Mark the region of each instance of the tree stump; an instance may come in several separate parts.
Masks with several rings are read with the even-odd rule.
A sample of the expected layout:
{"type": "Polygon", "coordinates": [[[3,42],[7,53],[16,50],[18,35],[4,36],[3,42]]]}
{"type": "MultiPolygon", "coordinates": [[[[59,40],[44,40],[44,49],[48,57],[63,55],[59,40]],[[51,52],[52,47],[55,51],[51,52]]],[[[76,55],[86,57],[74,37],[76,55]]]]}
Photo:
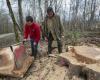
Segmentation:
{"type": "Polygon", "coordinates": [[[68,74],[70,79],[72,79],[72,78],[74,75],[83,77],[87,80],[100,80],[100,49],[99,48],[95,48],[84,46],[74,46],[76,47],[71,47],[67,53],[64,53],[60,54],[60,58],[62,58],[59,60],[66,59],[63,61],[67,61],[65,63],[69,65],[69,70],[68,74]]]}

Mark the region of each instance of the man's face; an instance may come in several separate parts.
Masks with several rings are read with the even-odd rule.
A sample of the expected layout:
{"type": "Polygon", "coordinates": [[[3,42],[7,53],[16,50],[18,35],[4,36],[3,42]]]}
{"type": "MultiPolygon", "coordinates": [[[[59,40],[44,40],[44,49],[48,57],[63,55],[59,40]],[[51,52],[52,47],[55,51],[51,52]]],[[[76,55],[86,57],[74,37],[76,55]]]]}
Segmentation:
{"type": "Polygon", "coordinates": [[[53,17],[53,12],[51,11],[49,12],[48,13],[48,17],[51,17],[49,18],[53,17]]]}
{"type": "Polygon", "coordinates": [[[26,22],[26,24],[30,26],[31,24],[32,26],[32,22],[30,21],[26,22]]]}

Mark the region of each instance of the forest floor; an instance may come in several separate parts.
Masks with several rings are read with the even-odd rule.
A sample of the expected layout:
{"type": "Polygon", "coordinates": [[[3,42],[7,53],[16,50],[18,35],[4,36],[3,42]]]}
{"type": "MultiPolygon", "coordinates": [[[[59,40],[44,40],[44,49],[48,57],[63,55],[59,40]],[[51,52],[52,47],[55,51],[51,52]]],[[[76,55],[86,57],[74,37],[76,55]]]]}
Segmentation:
{"type": "MultiPolygon", "coordinates": [[[[69,80],[68,71],[68,67],[67,66],[63,66],[57,63],[58,61],[58,57],[52,57],[54,56],[49,57],[47,56],[45,52],[43,53],[45,54],[41,54],[42,56],[37,58],[37,60],[35,60],[26,73],[24,77],[25,78],[18,78],[6,77],[0,76],[1,77],[0,80],[69,80]]],[[[60,56],[59,55],[56,47],[52,52],[53,54],[54,55],[60,56]]],[[[74,75],[73,79],[70,80],[85,80],[83,79],[79,78],[75,76],[74,75]]]]}
{"type": "MultiPolygon", "coordinates": [[[[0,80],[70,80],[70,79],[69,79],[68,73],[68,69],[67,66],[62,66],[59,64],[57,64],[57,57],[50,57],[44,56],[46,57],[43,57],[39,59],[35,60],[25,75],[24,78],[20,79],[19,78],[5,77],[0,78],[0,80]]],[[[73,79],[71,79],[72,80],[84,80],[84,79],[76,77],[77,76],[73,76],[73,79]]]]}
{"type": "MultiPolygon", "coordinates": [[[[45,55],[46,56],[41,56],[43,57],[39,58],[33,62],[33,63],[25,75],[24,78],[20,79],[20,78],[4,77],[0,76],[0,80],[70,80],[69,78],[68,71],[68,70],[67,66],[62,66],[58,64],[57,63],[57,59],[59,58],[55,57],[48,57],[45,53],[41,55],[45,55]]],[[[86,80],[81,78],[80,78],[76,76],[73,76],[73,78],[71,80],[86,80]]],[[[58,53],[57,49],[54,49],[52,53],[54,54],[58,54],[58,53]]],[[[46,48],[45,50],[47,50],[46,48]]]]}

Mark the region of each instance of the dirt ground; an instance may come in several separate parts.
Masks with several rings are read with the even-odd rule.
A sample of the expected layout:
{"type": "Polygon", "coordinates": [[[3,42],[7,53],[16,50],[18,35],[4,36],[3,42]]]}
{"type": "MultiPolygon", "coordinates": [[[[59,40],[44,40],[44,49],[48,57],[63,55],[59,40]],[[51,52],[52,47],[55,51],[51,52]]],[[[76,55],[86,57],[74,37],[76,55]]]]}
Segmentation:
{"type": "MultiPolygon", "coordinates": [[[[59,58],[55,57],[49,57],[45,56],[39,59],[35,60],[25,75],[24,78],[20,79],[22,78],[18,78],[6,77],[1,77],[0,80],[69,80],[71,79],[69,79],[68,70],[67,66],[62,66],[59,64],[57,64],[57,59],[59,58]]],[[[75,76],[73,76],[73,79],[70,80],[74,80],[83,80],[85,79],[81,79],[75,76]]],[[[56,51],[53,53],[57,54],[56,51]]]]}
{"type": "MultiPolygon", "coordinates": [[[[26,74],[25,74],[24,78],[18,78],[6,77],[0,76],[0,80],[69,80],[71,79],[69,79],[68,70],[67,66],[62,66],[57,64],[57,61],[58,57],[48,57],[46,54],[46,53],[40,55],[44,55],[40,58],[39,58],[33,62],[33,63],[30,67],[26,74]]],[[[70,80],[83,80],[85,80],[80,78],[79,78],[75,76],[73,76],[73,79],[70,80]]],[[[58,53],[57,49],[54,49],[53,52],[53,54],[58,54],[58,53]]],[[[47,48],[44,48],[45,52],[47,51],[47,48]]],[[[43,46],[46,44],[42,44],[43,46]]],[[[40,51],[41,53],[41,50],[40,51]]]]}

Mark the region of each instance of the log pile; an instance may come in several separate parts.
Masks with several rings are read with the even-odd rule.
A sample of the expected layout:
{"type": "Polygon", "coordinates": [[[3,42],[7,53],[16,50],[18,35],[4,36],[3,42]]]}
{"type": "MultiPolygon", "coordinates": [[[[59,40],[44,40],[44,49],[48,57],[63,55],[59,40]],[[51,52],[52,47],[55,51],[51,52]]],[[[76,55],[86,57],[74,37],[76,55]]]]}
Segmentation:
{"type": "Polygon", "coordinates": [[[67,65],[68,63],[69,68],[68,66],[69,70],[69,77],[71,80],[74,75],[80,76],[85,78],[85,80],[100,80],[100,49],[99,48],[95,48],[84,46],[77,46],[69,48],[69,51],[65,53],[62,53],[60,56],[61,61],[63,59],[64,60],[67,65]]]}

